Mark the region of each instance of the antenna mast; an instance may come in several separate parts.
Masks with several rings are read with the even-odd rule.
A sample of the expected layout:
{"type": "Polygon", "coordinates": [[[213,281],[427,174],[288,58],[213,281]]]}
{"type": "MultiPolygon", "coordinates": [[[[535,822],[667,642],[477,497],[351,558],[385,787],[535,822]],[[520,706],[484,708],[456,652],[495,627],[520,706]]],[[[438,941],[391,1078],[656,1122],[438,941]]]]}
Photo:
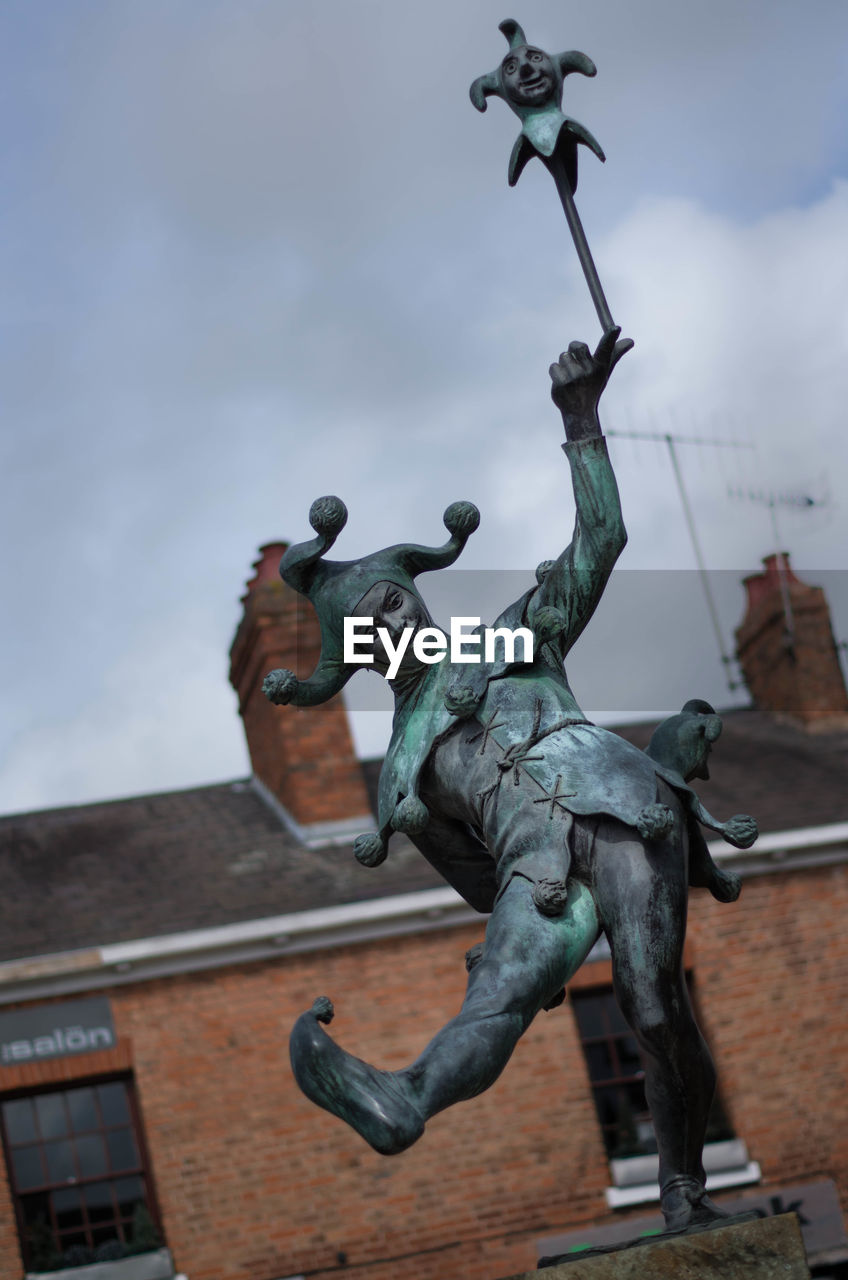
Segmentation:
{"type": "Polygon", "coordinates": [[[731,692],[742,686],[743,682],[732,679],[731,670],[734,659],[726,651],[713,592],[697,535],[692,508],[686,491],[675,444],[684,444],[736,448],[754,448],[750,443],[658,432],[606,430],[606,436],[664,443],[667,447],[693,548],[707,606],[728,686],[731,692]]]}

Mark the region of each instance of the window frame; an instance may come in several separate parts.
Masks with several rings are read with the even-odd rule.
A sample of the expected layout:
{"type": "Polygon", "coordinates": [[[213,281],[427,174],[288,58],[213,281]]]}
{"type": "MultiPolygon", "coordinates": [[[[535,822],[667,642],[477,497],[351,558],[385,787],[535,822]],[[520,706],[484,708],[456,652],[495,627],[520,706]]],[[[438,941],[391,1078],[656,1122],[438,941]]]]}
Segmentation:
{"type": "MultiPolygon", "coordinates": [[[[600,1091],[607,1088],[623,1089],[628,1085],[639,1084],[644,1092],[644,1067],[639,1054],[639,1070],[632,1074],[611,1076],[602,1080],[593,1078],[587,1047],[599,1044],[610,1045],[610,1061],[621,1064],[615,1041],[629,1037],[635,1042],[635,1035],[629,1027],[617,1004],[611,973],[593,982],[584,982],[569,992],[575,1034],[583,1059],[594,1106],[596,1121],[607,1160],[611,1168],[629,1161],[656,1159],[656,1149],[618,1155],[608,1147],[606,1131],[620,1132],[620,1126],[607,1124],[602,1120],[598,1098],[600,1091]],[[613,1029],[602,1035],[584,1037],[581,1030],[576,1006],[593,997],[608,996],[612,998],[625,1029],[619,1032],[613,1029]]],[[[737,1138],[718,1082],[711,1109],[708,1130],[718,1128],[719,1136],[708,1136],[705,1146],[735,1142],[737,1138]]],[[[695,1008],[695,978],[691,967],[685,966],[685,981],[690,1000],[695,1008]]],[[[645,1098],[645,1111],[633,1112],[634,1126],[643,1115],[650,1119],[650,1109],[645,1098]]],[[[609,1029],[610,1025],[605,1008],[602,1015],[609,1029]]]]}
{"type": "MultiPolygon", "coordinates": [[[[143,1200],[159,1239],[158,1249],[166,1246],[150,1156],[133,1073],[125,1070],[52,1081],[30,1087],[22,1086],[0,1092],[0,1136],[5,1161],[10,1198],[13,1203],[19,1242],[25,1268],[30,1271],[35,1268],[23,1202],[28,1195],[39,1194],[50,1196],[53,1192],[107,1182],[113,1185],[122,1178],[137,1177],[142,1181],[143,1200]],[[138,1157],[137,1164],[127,1171],[110,1172],[58,1182],[48,1181],[23,1191],[19,1190],[12,1155],[12,1151],[25,1144],[14,1144],[9,1137],[1,1106],[19,1100],[33,1100],[48,1095],[66,1095],[82,1088],[96,1088],[114,1083],[123,1084],[129,1112],[130,1126],[106,1126],[98,1106],[98,1127],[79,1136],[86,1136],[90,1132],[104,1136],[112,1130],[129,1127],[135,1140],[138,1157]]],[[[113,1215],[110,1223],[103,1224],[115,1228],[115,1239],[128,1244],[125,1234],[126,1224],[117,1209],[117,1202],[113,1200],[113,1215]]],[[[62,1245],[54,1209],[50,1203],[48,1226],[59,1254],[71,1245],[62,1245]]],[[[97,1230],[97,1224],[91,1225],[83,1198],[82,1207],[83,1224],[75,1230],[85,1232],[88,1247],[97,1248],[92,1242],[92,1232],[97,1230]]],[[[39,1135],[36,1145],[42,1153],[48,1141],[39,1135]]]]}

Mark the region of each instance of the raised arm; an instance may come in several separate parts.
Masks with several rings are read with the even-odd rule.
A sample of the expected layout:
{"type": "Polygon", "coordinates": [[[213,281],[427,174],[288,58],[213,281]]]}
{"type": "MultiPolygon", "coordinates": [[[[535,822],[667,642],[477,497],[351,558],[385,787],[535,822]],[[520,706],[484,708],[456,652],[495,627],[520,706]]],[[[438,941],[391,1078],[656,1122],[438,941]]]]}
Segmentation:
{"type": "Polygon", "coordinates": [[[573,342],[550,369],[553,400],[562,413],[567,442],[563,447],[570,465],[576,512],[575,528],[570,545],[548,566],[542,581],[528,603],[527,616],[531,626],[540,607],[553,607],[563,615],[565,626],[555,642],[563,658],[578,637],[594,611],[614,565],[626,542],[617,487],[597,415],[600,397],[617,362],[634,345],[630,339],[619,339],[619,328],[604,333],[593,355],[584,343],[573,342]]]}

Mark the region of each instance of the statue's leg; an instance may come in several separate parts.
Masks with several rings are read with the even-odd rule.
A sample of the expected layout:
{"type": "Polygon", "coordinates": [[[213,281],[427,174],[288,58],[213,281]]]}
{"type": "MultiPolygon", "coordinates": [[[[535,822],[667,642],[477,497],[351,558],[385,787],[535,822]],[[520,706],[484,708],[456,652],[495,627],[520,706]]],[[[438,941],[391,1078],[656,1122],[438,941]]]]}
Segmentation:
{"type": "Polygon", "coordinates": [[[495,907],[487,927],[482,959],[471,971],[461,1011],[433,1039],[416,1062],[396,1075],[410,1088],[417,1106],[428,1117],[457,1102],[477,1095],[492,1085],[505,1067],[519,1039],[539,1011],[555,996],[580,966],[599,935],[599,920],[590,894],[585,887],[572,881],[564,913],[557,917],[541,915],[533,900],[534,885],[519,874],[513,876],[495,907]]]}
{"type": "Polygon", "coordinates": [[[679,815],[673,831],[665,838],[644,842],[635,831],[607,818],[599,821],[592,854],[593,888],[601,920],[611,946],[615,992],[623,1014],[637,1039],[645,1070],[645,1088],[657,1138],[662,1202],[668,1229],[679,1229],[723,1216],[704,1194],[703,1145],[716,1078],[710,1053],[694,1019],[685,982],[682,963],[686,924],[688,875],[685,824],[675,797],[670,792],[664,797],[679,815]]]}
{"type": "Polygon", "coordinates": [[[379,1152],[392,1155],[411,1145],[421,1134],[426,1119],[454,1103],[475,1096],[495,1082],[534,1016],[567,982],[585,958],[599,934],[598,917],[589,890],[575,882],[562,915],[554,918],[542,916],[533,901],[533,883],[515,874],[503,892],[488,922],[483,958],[469,973],[466,995],[460,1012],[439,1032],[412,1066],[395,1072],[380,1071],[343,1050],[318,1025],[333,1015],[328,1000],[297,1020],[291,1039],[292,1065],[300,1087],[313,1101],[348,1122],[379,1152]]]}

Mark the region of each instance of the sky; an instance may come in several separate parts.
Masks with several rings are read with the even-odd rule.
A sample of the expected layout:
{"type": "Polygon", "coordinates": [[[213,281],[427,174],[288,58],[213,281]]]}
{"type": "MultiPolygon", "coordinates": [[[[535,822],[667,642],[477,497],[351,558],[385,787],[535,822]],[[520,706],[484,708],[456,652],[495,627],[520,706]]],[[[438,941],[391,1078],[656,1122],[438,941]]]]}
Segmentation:
{"type": "MultiPolygon", "coordinates": [[[[397,541],[442,542],[441,511],[457,497],[474,500],[484,517],[454,581],[485,616],[487,586],[518,594],[538,561],[559,554],[571,531],[574,507],[546,368],[573,338],[595,343],[601,335],[549,175],[534,161],[510,191],[505,168],[519,122],[497,98],[482,116],[469,104],[468,84],[504,57],[498,21],[515,16],[536,45],[588,52],[599,75],[567,79],[563,107],[602,142],[607,164],[583,150],[577,201],[614,317],[636,346],[617,368],[601,405],[605,429],[721,441],[678,446],[678,457],[728,652],[745,603],[739,581],[781,542],[802,576],[827,586],[838,640],[848,639],[845,405],[848,397],[848,9],[843,0],[594,0],[525,0],[512,14],[486,0],[321,0],[5,0],[0,10],[0,94],[4,209],[0,256],[3,568],[0,812],[15,812],[244,777],[250,769],[226,661],[258,545],[310,536],[306,513],[314,496],[338,492],[351,514],[335,553],[345,560],[397,541]]],[[[613,584],[568,667],[578,700],[599,719],[674,711],[694,695],[727,707],[745,699],[726,685],[666,444],[612,436],[611,445],[630,539],[613,584]]],[[[358,675],[349,686],[359,751],[379,755],[389,733],[378,681],[358,675]]]]}

